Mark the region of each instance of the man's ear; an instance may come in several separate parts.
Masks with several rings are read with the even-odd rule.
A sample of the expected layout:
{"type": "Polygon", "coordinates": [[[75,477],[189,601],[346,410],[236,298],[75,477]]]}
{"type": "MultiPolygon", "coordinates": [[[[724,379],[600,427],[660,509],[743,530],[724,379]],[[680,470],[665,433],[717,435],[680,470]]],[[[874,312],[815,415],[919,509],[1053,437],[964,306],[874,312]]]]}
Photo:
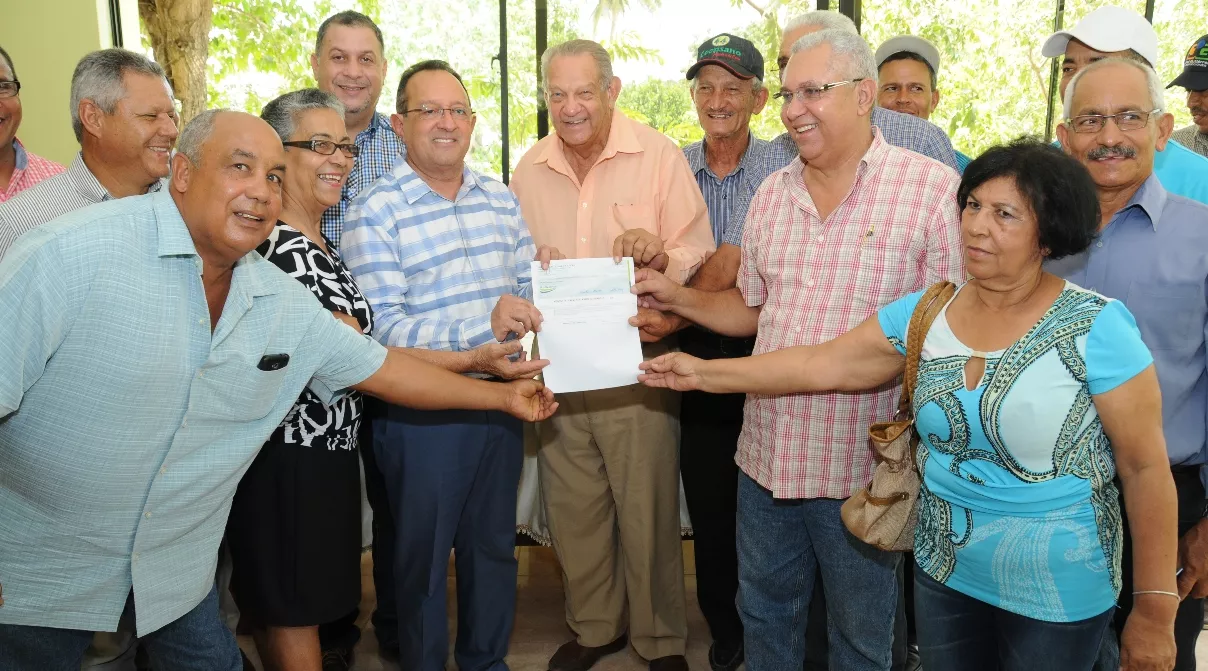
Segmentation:
{"type": "Polygon", "coordinates": [[[1056,138],[1061,147],[1067,152],[1065,153],[1072,155],[1072,151],[1069,146],[1067,141],[1068,139],[1068,128],[1065,123],[1058,123],[1055,127],[1056,138]]]}
{"type": "Polygon", "coordinates": [[[85,98],[80,100],[77,111],[83,129],[83,133],[98,137],[101,135],[105,113],[101,109],[93,100],[85,98]]]}
{"type": "Polygon", "coordinates": [[[1168,113],[1163,113],[1155,125],[1157,129],[1157,136],[1155,142],[1155,147],[1156,151],[1164,151],[1166,147],[1167,143],[1170,139],[1174,129],[1174,118],[1172,114],[1168,113]]]}
{"type": "Polygon", "coordinates": [[[191,161],[183,154],[178,151],[172,155],[171,165],[170,184],[172,190],[182,193],[186,192],[190,183],[192,170],[194,167],[191,161]]]}

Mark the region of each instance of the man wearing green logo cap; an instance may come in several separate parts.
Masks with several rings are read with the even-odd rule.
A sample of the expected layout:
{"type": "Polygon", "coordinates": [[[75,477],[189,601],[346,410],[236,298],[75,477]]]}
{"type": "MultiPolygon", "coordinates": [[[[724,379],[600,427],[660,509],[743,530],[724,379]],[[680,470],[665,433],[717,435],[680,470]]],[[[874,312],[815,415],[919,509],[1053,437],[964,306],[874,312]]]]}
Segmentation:
{"type": "Polygon", "coordinates": [[[1187,106],[1192,116],[1193,124],[1172,133],[1172,139],[1208,158],[1208,35],[1203,35],[1191,46],[1186,54],[1183,73],[1166,88],[1180,86],[1187,91],[1187,106]]]}

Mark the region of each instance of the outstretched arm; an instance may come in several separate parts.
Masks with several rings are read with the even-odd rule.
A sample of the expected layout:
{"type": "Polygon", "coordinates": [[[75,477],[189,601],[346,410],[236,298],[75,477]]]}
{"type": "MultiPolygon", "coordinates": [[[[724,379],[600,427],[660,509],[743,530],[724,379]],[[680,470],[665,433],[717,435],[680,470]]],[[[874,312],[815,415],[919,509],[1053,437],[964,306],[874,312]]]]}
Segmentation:
{"type": "Polygon", "coordinates": [[[667,354],[640,365],[644,372],[638,379],[649,386],[673,388],[681,391],[700,390],[715,393],[752,393],[770,395],[830,391],[860,391],[877,387],[902,374],[906,358],[895,349],[883,332],[876,315],[844,335],[816,346],[799,346],[750,357],[704,361],[681,353],[667,354]]]}

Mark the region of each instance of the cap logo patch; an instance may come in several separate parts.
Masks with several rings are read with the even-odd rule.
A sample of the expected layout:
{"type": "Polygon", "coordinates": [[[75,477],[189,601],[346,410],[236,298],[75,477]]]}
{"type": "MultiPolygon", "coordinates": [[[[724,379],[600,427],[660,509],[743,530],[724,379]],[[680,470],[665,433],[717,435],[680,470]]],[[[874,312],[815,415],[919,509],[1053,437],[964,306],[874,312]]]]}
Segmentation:
{"type": "Polygon", "coordinates": [[[729,37],[725,35],[721,35],[713,39],[711,43],[713,46],[717,46],[719,47],[727,45],[730,41],[729,37]]]}

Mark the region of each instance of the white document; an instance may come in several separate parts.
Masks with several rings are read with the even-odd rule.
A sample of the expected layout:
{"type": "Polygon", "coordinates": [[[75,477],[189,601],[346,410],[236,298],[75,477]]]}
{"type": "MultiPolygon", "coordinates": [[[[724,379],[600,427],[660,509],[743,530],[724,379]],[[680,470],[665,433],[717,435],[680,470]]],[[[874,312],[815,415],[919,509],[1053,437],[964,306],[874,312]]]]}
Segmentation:
{"type": "Polygon", "coordinates": [[[551,362],[542,372],[545,384],[555,393],[595,390],[635,384],[643,357],[638,329],[628,323],[628,319],[637,314],[637,296],[630,292],[634,279],[633,259],[626,257],[618,264],[610,257],[551,261],[549,270],[542,270],[538,262],[532,262],[534,304],[544,316],[538,337],[540,357],[551,362]]]}

